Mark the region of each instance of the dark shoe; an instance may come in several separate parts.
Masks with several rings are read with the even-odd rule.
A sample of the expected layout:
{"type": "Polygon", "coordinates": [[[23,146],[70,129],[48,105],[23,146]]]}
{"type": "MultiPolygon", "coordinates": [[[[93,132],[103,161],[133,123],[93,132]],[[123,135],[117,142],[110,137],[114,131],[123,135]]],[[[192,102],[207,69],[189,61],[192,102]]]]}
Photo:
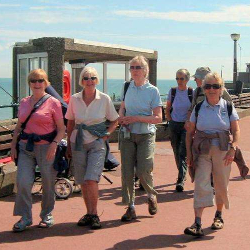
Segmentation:
{"type": "Polygon", "coordinates": [[[32,221],[25,218],[21,218],[18,222],[14,224],[13,229],[14,232],[20,232],[24,231],[27,227],[32,225],[32,221]]]}
{"type": "Polygon", "coordinates": [[[90,225],[91,229],[97,230],[95,229],[100,229],[101,227],[100,219],[99,219],[98,215],[91,215],[91,220],[90,225]]]}
{"type": "Polygon", "coordinates": [[[202,226],[196,223],[194,223],[191,227],[187,227],[184,231],[185,234],[188,235],[197,236],[199,237],[204,236],[204,233],[201,227],[202,226]]]}
{"type": "Polygon", "coordinates": [[[78,222],[77,225],[80,226],[87,226],[91,224],[91,222],[92,216],[89,214],[84,215],[78,222]]]}
{"type": "Polygon", "coordinates": [[[134,219],[136,219],[136,215],[135,210],[134,208],[128,207],[125,214],[121,217],[121,221],[130,221],[134,219]]]}
{"type": "Polygon", "coordinates": [[[157,200],[156,196],[153,198],[148,198],[148,210],[150,214],[150,215],[154,215],[156,214],[158,210],[157,205],[157,200]]]}
{"type": "Polygon", "coordinates": [[[176,185],[176,191],[179,192],[183,192],[184,188],[184,180],[178,179],[176,185]]]}
{"type": "Polygon", "coordinates": [[[216,217],[215,216],[213,224],[211,225],[211,229],[216,230],[222,229],[224,226],[224,222],[222,218],[216,217]]]}

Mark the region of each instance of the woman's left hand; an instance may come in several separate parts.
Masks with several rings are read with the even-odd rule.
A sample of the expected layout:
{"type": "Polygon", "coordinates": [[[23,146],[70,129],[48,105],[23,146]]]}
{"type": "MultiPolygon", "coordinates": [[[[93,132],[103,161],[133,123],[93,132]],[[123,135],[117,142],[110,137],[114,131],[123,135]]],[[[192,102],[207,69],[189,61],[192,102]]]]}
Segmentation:
{"type": "Polygon", "coordinates": [[[47,154],[46,156],[46,160],[51,161],[55,156],[56,151],[57,147],[57,144],[54,142],[52,142],[48,148],[47,154]]]}
{"type": "Polygon", "coordinates": [[[231,150],[229,150],[224,158],[225,163],[223,164],[226,166],[230,165],[234,159],[235,155],[235,150],[231,148],[229,149],[231,150]]]}
{"type": "Polygon", "coordinates": [[[127,125],[133,123],[140,121],[139,120],[137,116],[125,116],[124,118],[123,116],[122,123],[123,125],[127,125]]]}
{"type": "Polygon", "coordinates": [[[108,136],[103,136],[102,138],[104,142],[110,137],[108,136]]]}

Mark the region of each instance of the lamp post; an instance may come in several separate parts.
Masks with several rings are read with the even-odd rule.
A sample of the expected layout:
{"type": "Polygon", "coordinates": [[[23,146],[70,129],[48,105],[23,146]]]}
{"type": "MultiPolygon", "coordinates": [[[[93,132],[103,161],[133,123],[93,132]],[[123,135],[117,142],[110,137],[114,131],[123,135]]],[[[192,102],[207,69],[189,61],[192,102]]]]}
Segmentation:
{"type": "Polygon", "coordinates": [[[233,82],[234,86],[235,86],[237,78],[237,41],[239,40],[240,36],[240,34],[234,34],[236,33],[232,34],[231,33],[231,38],[234,42],[234,60],[233,75],[233,82]]]}
{"type": "Polygon", "coordinates": [[[223,76],[223,71],[224,65],[221,65],[221,79],[223,76]]]}

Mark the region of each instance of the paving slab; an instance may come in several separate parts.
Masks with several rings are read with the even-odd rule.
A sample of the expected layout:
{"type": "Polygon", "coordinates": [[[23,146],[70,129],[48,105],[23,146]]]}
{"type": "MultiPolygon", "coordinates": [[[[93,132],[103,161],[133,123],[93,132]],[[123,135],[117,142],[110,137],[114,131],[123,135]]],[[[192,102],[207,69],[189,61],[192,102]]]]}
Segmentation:
{"type": "MultiPolygon", "coordinates": [[[[98,206],[98,211],[104,228],[95,231],[84,227],[77,227],[76,222],[86,211],[80,194],[74,194],[67,200],[57,200],[55,209],[53,213],[56,223],[51,229],[38,229],[41,195],[34,195],[33,210],[33,226],[21,233],[12,233],[11,228],[19,217],[12,217],[15,195],[8,196],[0,199],[0,250],[6,250],[18,249],[33,250],[82,249],[105,249],[109,250],[122,249],[193,249],[211,250],[216,249],[230,250],[235,249],[250,250],[250,175],[243,181],[240,176],[237,166],[233,163],[229,189],[231,205],[230,209],[223,212],[225,223],[224,229],[214,232],[210,228],[214,215],[215,207],[205,209],[203,217],[203,226],[205,234],[204,238],[195,238],[183,234],[184,229],[192,224],[194,219],[193,210],[193,185],[188,176],[184,193],[175,193],[175,186],[177,171],[172,150],[169,141],[157,142],[154,173],[155,185],[158,192],[158,202],[159,212],[154,216],[149,215],[148,211],[146,194],[142,190],[136,189],[136,210],[138,219],[130,223],[121,223],[120,218],[125,211],[125,207],[121,205],[121,191],[120,166],[116,171],[104,173],[114,182],[110,185],[103,177],[100,183],[100,200],[98,206]]],[[[247,162],[250,167],[250,117],[245,117],[240,120],[241,134],[240,145],[247,162]]],[[[110,148],[117,158],[120,159],[117,143],[113,143],[110,148]]]]}

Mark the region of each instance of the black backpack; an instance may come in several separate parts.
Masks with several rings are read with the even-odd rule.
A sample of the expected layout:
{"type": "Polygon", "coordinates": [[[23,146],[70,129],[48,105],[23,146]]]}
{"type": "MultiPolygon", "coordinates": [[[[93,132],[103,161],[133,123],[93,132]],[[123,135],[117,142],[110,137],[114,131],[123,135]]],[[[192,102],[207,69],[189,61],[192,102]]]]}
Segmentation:
{"type": "MultiPolygon", "coordinates": [[[[177,88],[175,87],[173,88],[171,88],[171,106],[170,113],[171,113],[173,109],[172,106],[173,103],[176,95],[176,90],[177,88]]],[[[190,102],[192,103],[193,97],[193,89],[190,87],[188,87],[188,97],[190,102]]]]}
{"type": "MultiPolygon", "coordinates": [[[[176,89],[178,88],[175,87],[173,88],[171,88],[171,104],[173,104],[176,94],[176,89]]],[[[188,97],[191,103],[192,103],[193,97],[193,89],[190,87],[188,87],[188,97]]]]}
{"type": "Polygon", "coordinates": [[[129,80],[128,82],[125,82],[124,87],[123,102],[125,100],[125,96],[130,84],[129,80]]]}
{"type": "MultiPolygon", "coordinates": [[[[229,119],[232,114],[232,102],[226,101],[227,102],[227,106],[228,118],[229,116],[229,119]]],[[[196,119],[197,119],[199,111],[203,102],[205,101],[203,100],[204,101],[200,101],[195,107],[195,115],[196,119]]]]}

